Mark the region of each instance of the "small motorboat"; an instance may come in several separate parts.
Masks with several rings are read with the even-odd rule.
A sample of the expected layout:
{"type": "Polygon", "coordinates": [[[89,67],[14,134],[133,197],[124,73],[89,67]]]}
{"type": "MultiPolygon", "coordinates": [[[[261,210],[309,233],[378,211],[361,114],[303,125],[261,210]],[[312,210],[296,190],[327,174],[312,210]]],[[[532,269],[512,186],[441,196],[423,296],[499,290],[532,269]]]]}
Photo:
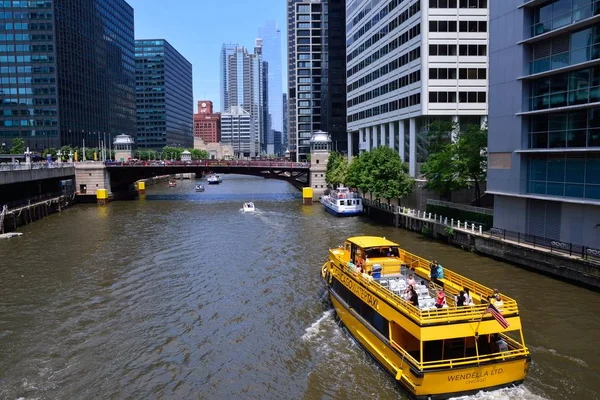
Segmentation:
{"type": "Polygon", "coordinates": [[[255,211],[255,207],[253,202],[247,202],[243,204],[243,211],[246,212],[253,212],[255,211]]]}
{"type": "Polygon", "coordinates": [[[176,187],[177,185],[178,184],[174,181],[169,181],[168,186],[171,187],[176,187]]]}
{"type": "Polygon", "coordinates": [[[218,175],[213,174],[208,177],[207,180],[209,184],[218,184],[222,182],[222,178],[218,175]]]}
{"type": "Polygon", "coordinates": [[[203,192],[205,189],[203,185],[199,184],[198,183],[195,187],[196,192],[203,192]]]}

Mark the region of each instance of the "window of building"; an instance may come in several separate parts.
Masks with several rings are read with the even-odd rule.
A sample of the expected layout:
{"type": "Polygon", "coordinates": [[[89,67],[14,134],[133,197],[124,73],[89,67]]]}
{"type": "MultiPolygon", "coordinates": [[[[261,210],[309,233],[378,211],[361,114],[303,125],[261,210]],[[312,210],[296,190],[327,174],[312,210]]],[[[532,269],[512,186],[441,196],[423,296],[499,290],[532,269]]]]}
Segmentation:
{"type": "Polygon", "coordinates": [[[534,155],[528,161],[528,180],[527,189],[528,193],[579,198],[600,199],[600,158],[594,154],[586,155],[534,155]]]}
{"type": "Polygon", "coordinates": [[[429,0],[429,7],[432,8],[457,8],[457,5],[458,1],[456,0],[429,0]]]}
{"type": "Polygon", "coordinates": [[[488,1],[486,0],[460,0],[459,3],[459,7],[462,8],[487,8],[488,4],[487,5],[488,1]]]}
{"type": "Polygon", "coordinates": [[[430,21],[429,24],[429,31],[432,32],[456,32],[457,30],[457,22],[455,21],[430,21]]]}
{"type": "Polygon", "coordinates": [[[487,32],[487,21],[460,21],[459,24],[459,31],[462,32],[469,32],[473,33],[478,32],[487,32]]]}
{"type": "Polygon", "coordinates": [[[459,48],[459,55],[462,56],[486,56],[487,54],[487,46],[485,45],[460,45],[459,48]]]}

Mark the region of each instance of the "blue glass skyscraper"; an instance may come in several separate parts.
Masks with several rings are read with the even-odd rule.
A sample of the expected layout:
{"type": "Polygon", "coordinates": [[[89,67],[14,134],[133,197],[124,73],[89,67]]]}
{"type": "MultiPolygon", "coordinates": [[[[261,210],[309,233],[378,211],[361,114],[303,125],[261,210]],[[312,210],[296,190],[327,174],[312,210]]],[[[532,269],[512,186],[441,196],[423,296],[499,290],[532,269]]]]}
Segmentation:
{"type": "Polygon", "coordinates": [[[160,150],[165,146],[188,147],[193,147],[193,95],[192,64],[186,59],[164,39],[152,39],[150,40],[136,40],[136,94],[137,116],[137,143],[138,147],[160,150]]]}
{"type": "Polygon", "coordinates": [[[86,146],[97,146],[100,139],[107,141],[116,134],[135,134],[135,96],[133,10],[125,0],[47,0],[43,1],[0,1],[0,24],[3,29],[0,33],[0,100],[2,107],[0,118],[0,141],[8,145],[15,137],[21,137],[32,150],[41,151],[45,148],[67,145],[80,146],[85,142],[86,146]]]}

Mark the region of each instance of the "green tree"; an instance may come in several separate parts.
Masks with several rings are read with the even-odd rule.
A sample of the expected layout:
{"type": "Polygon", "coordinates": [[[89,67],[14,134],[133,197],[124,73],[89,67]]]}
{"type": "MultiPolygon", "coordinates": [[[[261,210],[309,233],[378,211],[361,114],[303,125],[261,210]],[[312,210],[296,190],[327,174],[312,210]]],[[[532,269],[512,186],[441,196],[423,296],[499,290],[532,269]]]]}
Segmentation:
{"type": "Polygon", "coordinates": [[[353,157],[349,163],[346,178],[345,184],[350,188],[359,188],[361,181],[362,161],[361,157],[353,157]]]}
{"type": "Polygon", "coordinates": [[[371,194],[377,198],[383,198],[387,199],[389,204],[392,198],[403,198],[409,195],[413,188],[414,180],[409,177],[408,172],[408,165],[402,161],[398,153],[389,147],[385,146],[381,146],[369,152],[368,162],[365,175],[367,185],[371,194]]]}
{"type": "Polygon", "coordinates": [[[344,163],[345,157],[337,152],[332,152],[329,156],[326,168],[325,180],[328,185],[334,187],[334,188],[341,184],[344,184],[346,179],[346,174],[348,165],[346,160],[345,165],[344,163]]]}
{"type": "Polygon", "coordinates": [[[168,159],[176,160],[180,160],[181,158],[181,154],[184,150],[183,148],[177,147],[165,146],[162,151],[162,155],[163,159],[170,160],[168,159]]]}
{"type": "Polygon", "coordinates": [[[440,195],[440,197],[449,201],[451,200],[451,193],[464,187],[465,183],[461,181],[458,171],[458,166],[456,152],[456,146],[452,142],[439,147],[437,152],[430,153],[427,161],[421,165],[420,171],[427,180],[426,187],[440,195]]]}
{"type": "Polygon", "coordinates": [[[209,158],[209,154],[206,150],[194,149],[187,149],[189,150],[191,154],[192,160],[200,160],[207,159],[209,158]]]}
{"type": "Polygon", "coordinates": [[[479,182],[486,180],[487,166],[487,144],[488,136],[487,127],[481,127],[477,125],[469,125],[466,131],[460,135],[456,143],[457,169],[461,181],[466,182],[469,186],[474,185],[477,204],[479,207],[481,192],[479,182]]]}
{"type": "Polygon", "coordinates": [[[68,145],[65,145],[60,148],[61,153],[61,157],[62,161],[67,161],[69,157],[69,153],[72,152],[74,153],[75,149],[68,145]]]}
{"type": "Polygon", "coordinates": [[[54,148],[47,148],[42,152],[42,156],[45,160],[48,154],[50,154],[53,159],[56,159],[57,154],[57,150],[54,148]]]}
{"type": "Polygon", "coordinates": [[[23,154],[25,150],[25,145],[23,139],[19,137],[16,138],[12,140],[11,154],[23,154]]]}
{"type": "Polygon", "coordinates": [[[9,150],[5,143],[2,143],[0,146],[0,154],[9,154],[9,150]]]}
{"type": "Polygon", "coordinates": [[[458,124],[447,120],[436,120],[427,127],[427,136],[429,143],[428,148],[429,154],[443,151],[446,145],[452,143],[453,132],[459,132],[459,128],[458,124]]]}

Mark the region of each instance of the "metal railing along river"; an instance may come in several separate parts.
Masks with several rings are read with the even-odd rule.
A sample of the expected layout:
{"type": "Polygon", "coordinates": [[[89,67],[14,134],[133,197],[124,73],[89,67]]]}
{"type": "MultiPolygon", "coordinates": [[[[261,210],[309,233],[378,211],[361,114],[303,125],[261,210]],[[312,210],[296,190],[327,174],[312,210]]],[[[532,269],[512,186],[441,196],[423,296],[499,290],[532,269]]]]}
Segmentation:
{"type": "Polygon", "coordinates": [[[494,227],[487,231],[483,231],[483,225],[472,222],[449,219],[443,216],[419,210],[398,206],[386,204],[372,200],[364,199],[365,205],[390,212],[440,224],[450,229],[456,229],[473,235],[477,235],[512,242],[518,245],[529,246],[538,249],[544,250],[590,261],[600,262],[600,249],[593,248],[591,247],[544,237],[507,230],[494,227]]]}
{"type": "Polygon", "coordinates": [[[66,168],[71,168],[75,166],[75,163],[65,162],[60,163],[54,162],[50,163],[46,162],[37,162],[27,163],[22,162],[18,163],[0,163],[0,172],[7,171],[11,171],[34,170],[43,169],[66,168]]]}

